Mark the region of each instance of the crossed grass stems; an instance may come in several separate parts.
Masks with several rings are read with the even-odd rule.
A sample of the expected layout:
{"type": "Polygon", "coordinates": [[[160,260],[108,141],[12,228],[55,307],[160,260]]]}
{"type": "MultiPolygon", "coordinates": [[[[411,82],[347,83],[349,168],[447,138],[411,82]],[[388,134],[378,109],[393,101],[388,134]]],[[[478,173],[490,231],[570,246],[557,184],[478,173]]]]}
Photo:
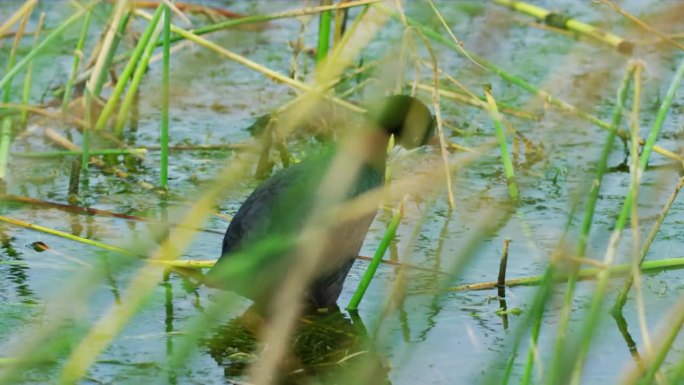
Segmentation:
{"type": "MultiPolygon", "coordinates": [[[[345,35],[337,38],[329,55],[320,52],[314,86],[291,79],[170,23],[171,5],[163,3],[152,16],[138,9],[132,14],[152,21],[131,56],[145,64],[125,70],[132,79],[115,124],[115,132],[120,131],[138,85],[161,34],[164,47],[163,68],[164,101],[162,116],[164,129],[168,129],[168,73],[171,33],[209,49],[302,92],[281,117],[280,135],[287,136],[323,97],[343,107],[359,111],[356,107],[328,92],[382,26],[395,18],[405,27],[401,51],[402,69],[415,62],[414,81],[406,81],[404,71],[399,71],[394,87],[400,90],[405,83],[414,90],[420,89],[420,62],[426,51],[432,69],[430,91],[438,122],[441,160],[433,160],[422,174],[397,180],[382,191],[374,191],[342,206],[333,196],[330,204],[315,211],[308,225],[295,242],[299,252],[291,274],[279,292],[278,310],[262,339],[270,348],[263,352],[250,370],[250,379],[255,383],[269,383],[283,355],[299,312],[298,305],[287,300],[298,296],[320,259],[318,242],[325,238],[330,216],[340,213],[349,218],[375,208],[381,202],[397,202],[407,195],[438,189],[446,183],[449,207],[456,205],[450,177],[475,162],[498,145],[510,196],[485,211],[469,237],[461,242],[461,252],[450,261],[436,285],[432,300],[436,304],[444,299],[443,292],[468,262],[485,240],[492,236],[514,216],[525,227],[525,218],[516,208],[520,195],[506,135],[521,137],[501,114],[493,90],[472,91],[453,81],[474,104],[490,113],[496,139],[466,153],[449,156],[440,109],[440,75],[454,81],[439,65],[432,43],[437,42],[460,54],[477,68],[483,68],[532,93],[563,112],[573,114],[593,123],[607,131],[604,149],[596,164],[597,173],[592,182],[576,253],[567,253],[567,227],[553,255],[528,310],[511,338],[510,351],[492,361],[493,368],[503,359],[506,371],[493,371],[484,381],[507,382],[517,357],[525,357],[522,384],[534,381],[533,367],[541,367],[537,342],[547,304],[554,298],[552,291],[559,272],[566,263],[570,266],[552,358],[542,377],[548,383],[579,383],[587,353],[602,318],[610,274],[620,236],[627,219],[631,219],[633,262],[631,271],[613,313],[619,315],[628,291],[633,283],[645,354],[624,377],[625,383],[665,379],[660,368],[684,319],[684,304],[681,300],[668,316],[672,322],[655,341],[647,331],[639,266],[682,185],[679,181],[643,246],[639,243],[637,199],[639,182],[646,169],[651,152],[655,151],[681,162],[680,157],[657,146],[656,140],[684,73],[684,63],[677,69],[646,142],[638,139],[643,63],[629,62],[617,96],[611,122],[606,123],[554,97],[522,79],[467,51],[447,27],[448,37],[406,16],[399,2],[396,12],[370,0],[346,5],[363,7],[345,35]],[[631,183],[602,262],[598,267],[596,293],[581,327],[581,338],[576,341],[566,341],[576,282],[580,277],[579,264],[586,261],[584,254],[606,165],[616,136],[630,139],[631,183]],[[631,135],[619,130],[630,88],[633,92],[629,123],[631,135]],[[531,339],[526,353],[519,351],[526,337],[531,339]]],[[[145,250],[136,245],[125,248],[150,256],[134,275],[121,295],[121,303],[109,308],[80,339],[65,361],[59,381],[73,383],[86,375],[87,370],[133,316],[141,310],[163,275],[158,261],[176,261],[195,238],[195,229],[200,227],[224,192],[245,176],[254,158],[246,156],[231,159],[217,174],[216,178],[181,220],[185,226],[173,228],[157,249],[145,250]]],[[[57,296],[49,324],[41,325],[15,352],[13,364],[0,370],[0,381],[9,381],[36,362],[48,359],[56,353],[45,347],[45,342],[56,337],[76,306],[80,306],[106,277],[105,268],[96,268],[80,276],[57,296]]],[[[114,109],[106,107],[98,117],[87,116],[104,86],[106,68],[110,67],[120,38],[116,31],[132,17],[121,0],[113,8],[108,31],[102,38],[100,51],[85,86],[84,103],[83,145],[71,149],[81,152],[84,169],[92,160],[89,145],[90,121],[107,122],[114,109]]],[[[6,75],[0,81],[5,91],[3,105],[8,106],[11,79],[24,69],[29,73],[33,57],[55,37],[86,15],[78,45],[81,51],[90,22],[90,9],[99,5],[95,2],[81,6],[81,10],[38,43],[39,27],[32,51],[17,63],[13,57],[22,33],[17,33],[6,75]]],[[[196,347],[196,341],[232,303],[231,296],[222,296],[192,320],[169,360],[169,370],[182,367],[196,347]]],[[[397,311],[406,295],[405,279],[397,279],[386,302],[372,312],[380,316],[372,335],[380,335],[382,320],[397,311]]],[[[404,261],[409,262],[412,247],[429,210],[424,210],[407,243],[404,261]]],[[[3,143],[0,147],[0,159],[8,159],[10,121],[6,116],[3,120],[3,143]]],[[[115,270],[138,263],[137,259],[118,256],[109,260],[108,269],[115,270]]],[[[36,1],[27,1],[9,21],[26,20],[36,1]]],[[[329,15],[321,18],[320,39],[330,41],[329,15]]],[[[168,158],[168,135],[161,135],[162,163],[168,158]]],[[[63,98],[63,113],[67,113],[71,92],[68,85],[63,98]]],[[[281,14],[251,18],[250,22],[260,22],[285,16],[281,14]]],[[[80,56],[77,52],[70,82],[73,86],[80,56]]],[[[683,362],[679,363],[673,379],[681,379],[683,362]]],[[[446,24],[433,2],[429,3],[445,28],[446,24]]],[[[165,187],[167,171],[161,170],[160,186],[165,187]]],[[[107,102],[114,105],[124,90],[122,85],[117,96],[107,102]]],[[[20,111],[29,111],[25,93],[20,111]]],[[[96,132],[105,128],[102,122],[91,127],[96,132]]],[[[329,187],[327,197],[337,191],[329,187]]],[[[407,272],[400,268],[397,275],[402,276],[407,272]]],[[[581,203],[578,197],[573,214],[581,203]]],[[[30,85],[30,75],[24,79],[30,85]]]]}

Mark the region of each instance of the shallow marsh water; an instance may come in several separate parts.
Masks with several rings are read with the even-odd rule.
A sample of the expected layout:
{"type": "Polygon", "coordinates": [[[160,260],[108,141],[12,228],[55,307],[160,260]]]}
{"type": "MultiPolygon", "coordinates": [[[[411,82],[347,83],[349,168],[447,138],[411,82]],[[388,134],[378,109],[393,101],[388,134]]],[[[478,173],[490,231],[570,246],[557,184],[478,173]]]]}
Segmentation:
{"type": "MultiPolygon", "coordinates": [[[[545,151],[542,161],[533,162],[523,156],[517,171],[523,199],[517,215],[482,243],[452,285],[495,280],[504,239],[513,239],[509,252],[508,278],[541,274],[557,245],[576,200],[581,200],[570,226],[571,244],[578,233],[585,198],[606,132],[586,122],[547,109],[541,122],[510,118],[515,128],[545,151]]],[[[501,361],[520,316],[509,315],[506,331],[494,290],[411,296],[382,323],[377,342],[378,373],[394,384],[467,384],[481,382],[496,360],[501,361]]],[[[527,18],[500,7],[475,1],[437,2],[454,31],[467,48],[556,95],[608,121],[627,59],[605,47],[525,25],[527,18]]],[[[182,383],[219,384],[242,379],[239,369],[252,359],[248,347],[254,343],[231,322],[250,305],[237,297],[237,309],[224,316],[220,329],[208,333],[182,370],[170,375],[164,366],[187,325],[217,294],[209,288],[189,289],[176,274],[158,286],[150,300],[99,358],[82,383],[182,383]],[[238,335],[232,340],[221,337],[221,329],[231,330],[238,335]]],[[[290,100],[295,94],[255,72],[196,46],[173,53],[171,64],[171,139],[173,144],[237,143],[250,137],[246,129],[259,116],[290,100]]],[[[4,226],[0,272],[0,343],[10,347],[43,322],[42,315],[66,299],[54,295],[86,272],[118,256],[38,232],[4,226]],[[51,249],[38,253],[31,245],[43,241],[51,249]]],[[[445,269],[454,262],[494,202],[507,197],[506,185],[497,148],[453,176],[457,208],[450,212],[442,187],[426,201],[409,204],[396,241],[397,255],[425,268],[445,269]],[[425,220],[412,250],[404,247],[424,214],[425,220]]],[[[100,216],[89,217],[29,206],[6,204],[1,214],[116,245],[151,244],[152,232],[147,224],[100,216]]],[[[292,54],[287,45],[298,36],[298,20],[277,20],[256,29],[227,30],[210,35],[211,40],[287,75],[292,54]]],[[[235,155],[230,151],[184,151],[171,153],[169,221],[180,216],[221,165],[235,155]]],[[[92,168],[82,203],[101,209],[157,218],[162,216],[160,196],[92,168]]],[[[8,192],[66,203],[70,161],[12,159],[8,192]]],[[[587,361],[583,384],[615,383],[633,359],[613,320],[605,316],[587,361]]],[[[440,68],[479,92],[484,83],[491,83],[498,101],[541,113],[545,106],[523,91],[475,68],[470,61],[435,43],[440,68]]],[[[640,47],[635,54],[647,63],[642,114],[642,137],[646,135],[681,55],[662,48],[640,47]]],[[[362,336],[347,342],[362,322],[372,332],[379,322],[378,310],[384,303],[398,272],[390,265],[382,265],[353,323],[345,313],[335,330],[351,330],[340,339],[346,352],[364,348],[362,336]]],[[[587,256],[600,260],[630,180],[627,172],[607,173],[591,236],[587,256]]],[[[680,175],[667,159],[654,153],[639,199],[641,232],[644,237],[680,175]]],[[[485,112],[443,99],[442,109],[446,123],[464,133],[447,132],[452,141],[475,148],[494,139],[492,123],[485,112]]],[[[684,291],[684,271],[667,271],[643,278],[647,323],[654,331],[684,291]]],[[[157,62],[148,72],[140,92],[140,115],[137,132],[125,134],[132,147],[158,145],[161,69],[157,62]]],[[[79,28],[72,28],[56,48],[36,61],[32,103],[42,103],[40,96],[67,77],[79,28]]],[[[596,3],[569,1],[538,1],[541,6],[564,11],[584,21],[604,24],[617,34],[632,36],[638,33],[616,15],[596,3]]],[[[649,259],[677,257],[684,255],[684,205],[679,201],[674,204],[649,253],[649,259]]],[[[104,279],[80,314],[90,323],[120,299],[134,266],[104,279]]],[[[396,54],[402,34],[399,23],[389,20],[362,54],[366,62],[396,54]]],[[[684,124],[684,92],[679,92],[657,144],[677,151],[684,124]]],[[[564,287],[561,283],[545,317],[540,340],[541,354],[551,354],[564,287]]],[[[183,257],[190,259],[212,259],[219,256],[222,236],[201,231],[183,257]]],[[[228,7],[236,12],[260,14],[304,6],[302,2],[233,2],[228,7]]],[[[249,177],[221,200],[217,211],[231,215],[257,182],[249,177]]],[[[571,325],[571,341],[595,288],[592,282],[579,283],[571,325]]],[[[507,289],[507,307],[527,311],[535,287],[516,287],[507,289]]],[[[655,14],[670,5],[666,1],[622,1],[621,6],[635,14],[655,14]]],[[[156,184],[159,167],[157,153],[151,151],[133,176],[156,184]]],[[[373,254],[390,219],[379,214],[361,253],[373,254]]],[[[408,273],[409,291],[430,289],[438,279],[433,273],[415,270],[408,273]]],[[[346,305],[368,263],[360,259],[353,267],[339,303],[346,305]]],[[[49,27],[68,17],[68,2],[43,2],[49,27]]],[[[427,4],[407,1],[407,14],[438,27],[427,4]]],[[[13,152],[51,148],[36,137],[13,144],[13,152]]],[[[641,347],[634,304],[631,300],[624,311],[633,336],[641,347]]],[[[57,373],[51,369],[30,371],[24,383],[44,383],[57,373]]],[[[625,231],[617,254],[620,264],[630,260],[630,231],[625,231]]],[[[303,35],[306,47],[315,47],[317,23],[313,20],[303,35]]],[[[222,233],[228,222],[213,216],[204,227],[222,233]]],[[[622,145],[617,141],[608,166],[618,166],[623,160],[622,145]]],[[[5,19],[20,2],[0,2],[0,20],[5,19]]],[[[325,367],[304,353],[300,360],[323,372],[325,367]]],[[[684,342],[680,336],[670,357],[683,354],[684,342]]],[[[300,62],[300,71],[314,69],[311,57],[300,62]]],[[[84,324],[76,324],[64,333],[79,333],[84,324]]],[[[1,69],[9,47],[2,45],[1,69]]],[[[513,376],[521,376],[521,364],[514,366],[513,376]]],[[[338,357],[333,369],[345,368],[338,357]]],[[[194,19],[198,26],[206,20],[199,16],[194,19]]],[[[22,82],[14,81],[16,95],[22,82]]]]}

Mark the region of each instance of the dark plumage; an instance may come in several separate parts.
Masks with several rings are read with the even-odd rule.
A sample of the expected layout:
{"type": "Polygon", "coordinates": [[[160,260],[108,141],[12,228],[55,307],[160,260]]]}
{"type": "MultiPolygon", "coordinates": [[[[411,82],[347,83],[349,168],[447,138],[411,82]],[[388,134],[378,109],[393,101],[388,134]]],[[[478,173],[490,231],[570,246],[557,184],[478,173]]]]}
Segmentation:
{"type": "MultiPolygon", "coordinates": [[[[331,148],[277,173],[257,187],[242,205],[232,220],[224,237],[221,257],[214,268],[205,276],[205,283],[211,286],[232,290],[255,301],[258,306],[268,306],[270,298],[282,282],[292,258],[292,243],[304,226],[315,204],[320,186],[338,150],[331,148]],[[231,274],[227,261],[242,257],[248,267],[231,274]]],[[[374,128],[363,132],[363,142],[368,148],[363,150],[360,168],[343,194],[343,200],[350,200],[368,191],[382,186],[384,179],[387,145],[390,135],[395,135],[395,142],[409,149],[425,144],[432,134],[434,124],[429,109],[417,99],[403,95],[396,95],[370,107],[366,119],[374,128]]],[[[322,262],[304,295],[307,304],[315,308],[335,306],[348,272],[356,258],[375,215],[374,211],[353,220],[332,225],[331,238],[323,250],[322,262]]]]}

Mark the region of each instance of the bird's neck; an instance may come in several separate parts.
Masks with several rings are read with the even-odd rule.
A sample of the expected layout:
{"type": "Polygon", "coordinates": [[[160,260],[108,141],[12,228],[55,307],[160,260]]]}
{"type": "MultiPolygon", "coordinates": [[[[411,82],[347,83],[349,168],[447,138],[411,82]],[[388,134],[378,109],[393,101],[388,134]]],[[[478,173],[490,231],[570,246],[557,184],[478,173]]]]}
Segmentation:
{"type": "Polygon", "coordinates": [[[358,136],[358,153],[364,164],[369,166],[378,171],[384,171],[386,167],[387,155],[387,148],[390,136],[382,131],[371,131],[358,136]]]}

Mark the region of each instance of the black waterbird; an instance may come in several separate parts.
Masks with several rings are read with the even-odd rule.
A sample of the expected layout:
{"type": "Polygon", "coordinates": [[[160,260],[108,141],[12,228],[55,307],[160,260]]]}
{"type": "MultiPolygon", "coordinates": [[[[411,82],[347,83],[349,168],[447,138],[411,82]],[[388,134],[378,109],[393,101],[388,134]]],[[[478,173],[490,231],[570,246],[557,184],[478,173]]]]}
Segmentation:
{"type": "MultiPolygon", "coordinates": [[[[340,152],[340,145],[278,172],[258,186],[241,206],[229,225],[224,237],[221,256],[217,263],[205,276],[204,281],[208,286],[231,290],[253,300],[256,306],[265,310],[289,272],[288,268],[295,257],[294,241],[305,226],[318,201],[322,200],[321,187],[326,182],[330,188],[330,175],[336,157],[340,152]]],[[[370,106],[365,125],[373,128],[363,130],[354,145],[344,148],[358,164],[348,183],[339,183],[335,178],[332,184],[342,202],[350,200],[368,191],[382,186],[384,181],[388,141],[393,134],[397,145],[410,149],[425,145],[433,135],[434,119],[427,107],[417,99],[406,95],[394,95],[370,106]]],[[[320,244],[322,255],[311,280],[303,294],[303,299],[309,307],[315,309],[335,306],[345,279],[362,245],[376,212],[375,208],[351,220],[331,225],[328,238],[320,244]]]]}

